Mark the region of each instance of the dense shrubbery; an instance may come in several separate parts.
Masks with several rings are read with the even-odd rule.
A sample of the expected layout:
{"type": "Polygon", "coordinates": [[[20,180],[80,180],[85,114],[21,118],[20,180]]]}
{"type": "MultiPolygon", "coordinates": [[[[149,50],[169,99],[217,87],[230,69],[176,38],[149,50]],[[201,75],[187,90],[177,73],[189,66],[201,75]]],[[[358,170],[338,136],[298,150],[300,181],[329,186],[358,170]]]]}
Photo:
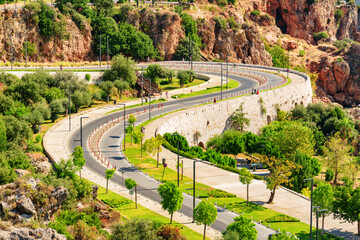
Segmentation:
{"type": "MultiPolygon", "coordinates": [[[[197,147],[192,147],[190,148],[188,143],[185,137],[179,135],[179,143],[180,155],[184,156],[188,158],[199,158],[212,163],[230,167],[235,168],[236,168],[236,161],[235,159],[228,156],[223,156],[218,152],[212,149],[209,149],[205,152],[203,152],[201,148],[197,147]]],[[[177,147],[178,142],[177,135],[173,135],[169,133],[165,133],[163,138],[167,141],[163,144],[163,146],[177,154],[177,147]]]]}
{"type": "Polygon", "coordinates": [[[288,68],[289,66],[289,60],[286,51],[280,45],[276,45],[272,47],[266,46],[266,49],[272,57],[273,66],[275,67],[284,68],[288,68]]]}
{"type": "Polygon", "coordinates": [[[325,32],[317,32],[319,33],[314,33],[313,36],[316,41],[320,40],[324,38],[328,38],[329,37],[327,33],[325,32]]]}

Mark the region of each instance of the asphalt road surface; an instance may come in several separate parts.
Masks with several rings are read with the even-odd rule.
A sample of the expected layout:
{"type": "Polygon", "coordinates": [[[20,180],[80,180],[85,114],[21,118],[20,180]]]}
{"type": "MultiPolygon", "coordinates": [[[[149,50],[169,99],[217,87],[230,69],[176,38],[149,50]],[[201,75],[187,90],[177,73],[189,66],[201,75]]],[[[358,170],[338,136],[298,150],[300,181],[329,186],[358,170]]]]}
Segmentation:
{"type": "MultiPolygon", "coordinates": [[[[103,136],[100,142],[100,152],[116,167],[120,174],[115,174],[113,180],[121,186],[123,182],[121,170],[125,171],[124,178],[132,178],[138,183],[138,193],[147,198],[160,202],[161,199],[156,190],[160,183],[156,180],[142,173],[128,163],[124,157],[120,147],[122,139],[124,126],[121,122],[114,127],[103,136]]],[[[176,110],[195,105],[201,104],[204,99],[212,99],[216,97],[220,97],[220,92],[172,101],[164,102],[162,108],[158,109],[157,106],[151,112],[152,117],[176,110]]],[[[83,127],[83,140],[88,139],[91,132],[99,125],[123,115],[122,110],[104,116],[87,123],[83,127]]],[[[210,226],[221,232],[225,230],[228,225],[233,222],[233,218],[238,215],[218,207],[218,216],[216,222],[210,226]]],[[[258,82],[254,80],[229,74],[229,78],[237,81],[241,83],[238,88],[224,91],[223,95],[234,93],[258,87],[258,82]]],[[[84,156],[87,160],[86,165],[90,170],[100,176],[105,176],[104,172],[106,168],[100,164],[91,153],[85,143],[84,145],[84,156]]],[[[191,196],[184,194],[184,198],[183,205],[180,211],[187,216],[192,217],[193,213],[193,200],[191,196]]],[[[70,139],[70,149],[73,149],[80,144],[80,130],[74,133],[70,139]]],[[[273,231],[261,225],[257,225],[258,232],[258,239],[266,239],[267,235],[273,231]]],[[[264,73],[260,73],[268,78],[268,86],[282,82],[282,78],[275,75],[264,73]]],[[[149,119],[148,106],[146,106],[147,112],[137,116],[137,122],[138,124],[149,119]]],[[[144,110],[144,106],[135,108],[127,109],[126,115],[132,112],[144,110]]],[[[196,205],[201,201],[197,198],[196,205]]]]}

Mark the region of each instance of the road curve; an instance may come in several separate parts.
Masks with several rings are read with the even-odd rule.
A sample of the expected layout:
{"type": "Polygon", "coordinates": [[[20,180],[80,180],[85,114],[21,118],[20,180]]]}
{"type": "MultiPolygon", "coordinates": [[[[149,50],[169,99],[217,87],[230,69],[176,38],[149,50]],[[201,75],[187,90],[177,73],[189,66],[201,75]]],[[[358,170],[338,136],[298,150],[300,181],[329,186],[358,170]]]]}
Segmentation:
{"type": "MultiPolygon", "coordinates": [[[[114,127],[102,137],[100,144],[100,152],[109,160],[112,165],[116,166],[118,170],[126,170],[124,178],[134,178],[138,184],[139,194],[158,202],[162,201],[156,190],[160,183],[154,179],[142,173],[127,162],[120,150],[120,144],[122,140],[123,132],[123,124],[121,123],[114,127]]],[[[179,109],[200,104],[206,99],[220,98],[220,92],[188,98],[171,101],[163,103],[163,108],[152,110],[152,116],[159,115],[179,109]]],[[[83,126],[83,138],[88,139],[92,131],[98,126],[119,116],[122,116],[123,112],[119,111],[111,114],[108,114],[88,123],[83,126]]],[[[218,217],[216,221],[211,227],[221,232],[225,230],[228,224],[232,222],[236,214],[218,207],[218,217]]],[[[228,77],[242,83],[239,87],[231,90],[224,91],[223,95],[232,94],[258,87],[258,82],[251,79],[232,75],[228,77]]],[[[100,176],[104,176],[105,167],[98,162],[91,153],[86,144],[84,146],[84,155],[87,160],[86,165],[93,172],[100,176]]],[[[183,206],[180,212],[192,218],[192,197],[184,193],[184,199],[183,206]]],[[[73,149],[80,144],[79,129],[71,137],[69,143],[69,149],[73,149]]],[[[268,78],[267,84],[274,84],[282,81],[282,78],[272,74],[264,73],[260,73],[268,78]]],[[[261,225],[257,226],[259,232],[258,239],[266,239],[266,236],[273,231],[261,225]]],[[[144,113],[137,116],[137,123],[142,122],[148,119],[148,113],[144,113]]],[[[113,180],[121,185],[123,181],[122,176],[119,174],[114,176],[113,180]]],[[[126,114],[137,111],[141,111],[145,107],[139,107],[126,110],[126,114]]]]}

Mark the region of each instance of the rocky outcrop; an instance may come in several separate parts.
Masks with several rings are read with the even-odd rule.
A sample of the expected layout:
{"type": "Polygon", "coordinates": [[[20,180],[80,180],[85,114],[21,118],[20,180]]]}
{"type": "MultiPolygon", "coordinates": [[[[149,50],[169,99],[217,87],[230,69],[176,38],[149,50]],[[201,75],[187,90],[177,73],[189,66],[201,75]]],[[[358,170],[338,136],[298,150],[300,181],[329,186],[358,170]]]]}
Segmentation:
{"type": "Polygon", "coordinates": [[[30,198],[29,198],[24,195],[20,195],[22,196],[18,197],[16,201],[17,205],[16,205],[20,213],[30,214],[32,215],[36,215],[36,211],[34,206],[30,198]]]}
{"type": "Polygon", "coordinates": [[[66,199],[68,195],[69,194],[67,189],[61,186],[59,187],[58,187],[51,192],[51,197],[55,199],[57,201],[57,205],[61,205],[66,199]]]}
{"type": "Polygon", "coordinates": [[[154,45],[165,58],[166,61],[169,57],[174,54],[181,39],[185,37],[185,34],[181,27],[181,20],[180,16],[176,13],[168,11],[162,12],[153,12],[150,8],[140,12],[136,10],[133,11],[128,14],[127,21],[130,24],[136,27],[143,32],[150,36],[154,43],[154,45]]]}
{"type": "Polygon", "coordinates": [[[0,11],[0,61],[10,61],[11,55],[10,35],[12,39],[14,54],[14,61],[23,62],[25,61],[24,45],[25,41],[25,31],[27,34],[27,41],[34,44],[39,53],[27,56],[29,61],[43,62],[54,61],[80,61],[91,60],[93,54],[91,46],[92,38],[90,24],[86,22],[84,27],[81,31],[72,20],[65,17],[66,23],[66,31],[70,36],[66,39],[53,38],[48,40],[40,36],[38,26],[31,21],[31,11],[24,9],[15,10],[0,11]]]}
{"type": "Polygon", "coordinates": [[[268,0],[266,4],[266,11],[275,18],[277,24],[283,33],[287,33],[293,37],[307,40],[309,42],[313,42],[313,33],[322,32],[326,32],[330,35],[335,35],[337,28],[334,18],[335,6],[335,0],[328,0],[316,1],[309,5],[306,0],[268,0]]]}
{"type": "Polygon", "coordinates": [[[345,38],[349,38],[354,40],[356,41],[360,41],[360,13],[359,15],[360,9],[355,5],[344,5],[339,8],[344,14],[343,18],[341,19],[339,23],[339,27],[336,34],[337,39],[341,40],[345,38]]]}
{"type": "Polygon", "coordinates": [[[61,234],[58,234],[54,229],[48,228],[31,229],[27,228],[16,228],[9,231],[1,231],[0,229],[0,240],[9,240],[26,239],[30,240],[33,239],[37,239],[41,240],[43,239],[62,240],[66,240],[65,236],[61,234]]]}
{"type": "Polygon", "coordinates": [[[333,98],[337,102],[345,106],[349,106],[358,105],[360,102],[360,75],[358,74],[360,71],[360,60],[358,56],[360,55],[360,44],[353,44],[349,50],[344,57],[344,61],[340,60],[334,60],[334,58],[327,56],[322,58],[320,62],[312,62],[310,66],[312,71],[318,72],[319,74],[318,84],[322,91],[333,98]]]}
{"type": "Polygon", "coordinates": [[[51,163],[49,159],[45,156],[43,154],[35,153],[27,153],[26,155],[28,156],[32,165],[34,165],[34,167],[37,173],[38,172],[44,174],[48,174],[51,170],[51,163]]]}
{"type": "Polygon", "coordinates": [[[222,59],[224,60],[228,57],[229,62],[238,62],[250,64],[272,65],[271,55],[266,51],[263,43],[260,38],[260,34],[255,26],[248,24],[243,24],[241,29],[216,29],[216,25],[213,19],[207,19],[198,24],[198,33],[205,45],[203,52],[211,59],[222,59]]]}

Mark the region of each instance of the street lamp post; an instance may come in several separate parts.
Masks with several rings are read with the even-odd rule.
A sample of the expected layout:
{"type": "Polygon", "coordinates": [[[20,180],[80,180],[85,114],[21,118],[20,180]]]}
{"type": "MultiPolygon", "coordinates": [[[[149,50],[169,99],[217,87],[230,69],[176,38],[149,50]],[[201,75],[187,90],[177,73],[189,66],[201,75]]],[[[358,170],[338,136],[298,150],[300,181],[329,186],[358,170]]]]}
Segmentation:
{"type": "Polygon", "coordinates": [[[12,35],[10,35],[11,43],[11,70],[13,70],[13,42],[12,35]]]}
{"type": "Polygon", "coordinates": [[[124,189],[125,184],[124,183],[124,178],[125,170],[123,169],[121,170],[122,176],[122,188],[124,189]]]}
{"type": "Polygon", "coordinates": [[[189,57],[189,66],[191,63],[191,39],[189,34],[189,55],[188,53],[189,57]]]}
{"type": "Polygon", "coordinates": [[[108,36],[106,37],[107,43],[107,70],[109,70],[109,45],[108,36]]]}
{"type": "Polygon", "coordinates": [[[195,202],[196,198],[196,190],[195,185],[196,179],[195,181],[196,172],[195,168],[196,166],[196,162],[202,162],[198,160],[194,160],[193,163],[193,189],[192,187],[193,193],[193,221],[192,221],[194,224],[195,220],[195,210],[196,200],[195,202]]]}
{"type": "Polygon", "coordinates": [[[316,240],[320,239],[319,238],[318,221],[319,217],[319,213],[322,212],[329,211],[326,209],[322,209],[320,210],[316,210],[316,240]]]}
{"type": "Polygon", "coordinates": [[[289,78],[289,69],[290,65],[289,54],[289,50],[291,49],[287,48],[288,52],[288,63],[287,74],[287,78],[289,78]]]}
{"type": "Polygon", "coordinates": [[[228,91],[228,79],[229,81],[228,76],[228,71],[229,67],[228,62],[228,54],[227,57],[227,63],[226,61],[227,65],[226,68],[227,66],[226,73],[226,88],[228,91]]]}
{"type": "Polygon", "coordinates": [[[221,96],[220,100],[222,100],[223,96],[223,65],[221,62],[220,66],[221,64],[221,96]]]}
{"type": "Polygon", "coordinates": [[[310,240],[312,240],[312,219],[313,203],[313,180],[312,178],[310,179],[304,179],[304,181],[311,181],[311,198],[310,213],[310,240]]]}
{"type": "Polygon", "coordinates": [[[123,147],[123,151],[125,151],[125,142],[126,132],[125,128],[126,130],[125,123],[125,114],[126,116],[125,109],[126,105],[124,103],[121,103],[117,105],[123,105],[124,107],[123,114],[123,118],[124,130],[123,128],[124,132],[124,136],[123,141],[124,142],[123,147]]]}
{"type": "Polygon", "coordinates": [[[175,134],[171,134],[175,136],[176,134],[177,136],[177,146],[178,150],[177,155],[177,184],[179,187],[179,136],[181,136],[177,133],[173,133],[175,134]]]}
{"type": "Polygon", "coordinates": [[[28,59],[27,52],[27,33],[25,30],[25,68],[27,68],[27,57],[28,59]]]}
{"type": "Polygon", "coordinates": [[[100,37],[100,44],[99,55],[100,69],[101,67],[101,51],[102,53],[101,48],[101,34],[100,37]]]}
{"type": "Polygon", "coordinates": [[[80,117],[80,136],[81,146],[83,149],[83,136],[82,121],[83,119],[90,118],[88,117],[80,117]]]}
{"type": "Polygon", "coordinates": [[[74,87],[69,87],[69,133],[71,130],[71,89],[74,87]]]}
{"type": "Polygon", "coordinates": [[[149,78],[150,83],[149,88],[149,121],[151,118],[151,79],[149,78]]]}
{"type": "Polygon", "coordinates": [[[141,80],[141,105],[143,105],[143,68],[142,66],[141,77],[142,77],[141,80]]]}

